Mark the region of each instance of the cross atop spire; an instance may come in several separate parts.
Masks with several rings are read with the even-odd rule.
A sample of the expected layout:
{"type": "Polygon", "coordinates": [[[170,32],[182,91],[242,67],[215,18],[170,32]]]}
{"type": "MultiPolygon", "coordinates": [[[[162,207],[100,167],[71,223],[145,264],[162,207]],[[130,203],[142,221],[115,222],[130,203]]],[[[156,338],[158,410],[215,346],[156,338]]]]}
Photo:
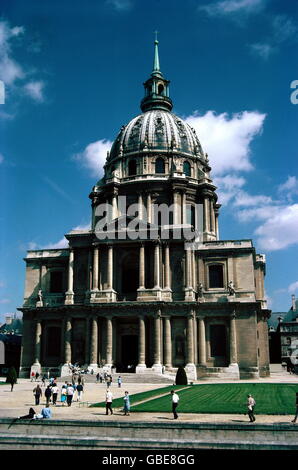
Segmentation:
{"type": "Polygon", "coordinates": [[[159,60],[158,45],[159,43],[157,37],[158,31],[155,31],[155,39],[154,43],[155,47],[154,54],[154,61],[153,70],[152,74],[157,74],[161,75],[160,68],[159,60]]]}
{"type": "Polygon", "coordinates": [[[154,52],[154,59],[153,70],[149,79],[144,83],[145,91],[145,96],[141,102],[141,108],[143,112],[152,109],[161,109],[171,111],[173,105],[171,100],[169,97],[169,81],[165,79],[163,75],[160,70],[158,47],[159,42],[157,38],[158,31],[155,31],[154,52]]]}

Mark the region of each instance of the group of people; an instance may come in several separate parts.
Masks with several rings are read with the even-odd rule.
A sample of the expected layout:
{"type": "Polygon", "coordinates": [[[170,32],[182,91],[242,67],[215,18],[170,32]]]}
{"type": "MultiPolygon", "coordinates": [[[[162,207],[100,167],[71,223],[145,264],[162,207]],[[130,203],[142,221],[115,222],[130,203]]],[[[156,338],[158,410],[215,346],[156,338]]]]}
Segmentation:
{"type": "MultiPolygon", "coordinates": [[[[96,375],[96,381],[100,383],[105,383],[109,389],[110,385],[111,386],[113,379],[112,380],[112,375],[107,373],[107,372],[102,373],[98,372],[96,375]]],[[[120,375],[117,380],[118,388],[121,388],[122,382],[122,378],[120,375]]]]}
{"type": "MultiPolygon", "coordinates": [[[[108,387],[106,394],[106,415],[110,414],[113,415],[112,403],[113,401],[113,395],[110,389],[108,387]]],[[[128,390],[127,392],[126,390],[123,399],[123,409],[124,415],[129,415],[130,413],[130,398],[128,390]]]]}
{"type": "MultiPolygon", "coordinates": [[[[54,378],[54,380],[51,383],[50,382],[44,391],[44,395],[46,400],[46,404],[49,405],[52,401],[52,405],[56,406],[59,393],[60,391],[60,399],[63,407],[66,405],[71,406],[75,393],[77,393],[77,401],[81,401],[82,399],[84,387],[81,382],[77,383],[79,384],[66,382],[61,386],[61,392],[54,378]]],[[[33,393],[35,398],[35,405],[39,405],[43,392],[39,384],[33,389],[33,393]]]]}

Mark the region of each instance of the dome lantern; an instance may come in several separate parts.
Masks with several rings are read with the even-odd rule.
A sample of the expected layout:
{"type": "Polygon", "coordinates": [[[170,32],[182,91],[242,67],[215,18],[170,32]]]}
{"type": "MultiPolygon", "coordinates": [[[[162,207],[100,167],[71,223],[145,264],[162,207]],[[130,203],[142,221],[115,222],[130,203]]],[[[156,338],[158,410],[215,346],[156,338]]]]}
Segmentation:
{"type": "Polygon", "coordinates": [[[169,97],[169,81],[164,78],[160,68],[158,48],[158,41],[156,37],[154,44],[154,59],[153,70],[150,77],[144,84],[145,92],[145,96],[141,102],[141,110],[144,112],[153,109],[160,109],[168,111],[172,111],[171,110],[173,106],[171,99],[169,97]]]}

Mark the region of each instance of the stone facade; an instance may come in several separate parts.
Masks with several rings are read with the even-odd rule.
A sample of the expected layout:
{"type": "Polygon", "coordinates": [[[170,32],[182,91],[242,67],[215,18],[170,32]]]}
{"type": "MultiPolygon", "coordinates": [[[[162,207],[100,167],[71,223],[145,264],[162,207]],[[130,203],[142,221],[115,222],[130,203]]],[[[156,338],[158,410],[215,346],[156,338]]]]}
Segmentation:
{"type": "Polygon", "coordinates": [[[189,378],[216,376],[227,378],[249,378],[269,375],[268,331],[266,319],[269,315],[264,294],[265,256],[256,254],[251,240],[220,240],[218,225],[219,206],[210,174],[211,168],[194,130],[171,112],[172,106],[168,90],[169,83],[159,70],[158,51],[155,43],[155,68],[145,84],[145,97],[140,104],[143,113],[122,127],[107,157],[104,176],[93,188],[90,197],[92,204],[92,221],[90,231],[72,231],[65,235],[70,245],[67,249],[29,251],[26,258],[26,283],[23,310],[24,330],[21,374],[28,376],[31,369],[40,370],[50,367],[63,374],[67,372],[69,363],[90,366],[95,370],[103,366],[121,371],[151,372],[174,372],[180,364],[185,367],[189,378]]]}

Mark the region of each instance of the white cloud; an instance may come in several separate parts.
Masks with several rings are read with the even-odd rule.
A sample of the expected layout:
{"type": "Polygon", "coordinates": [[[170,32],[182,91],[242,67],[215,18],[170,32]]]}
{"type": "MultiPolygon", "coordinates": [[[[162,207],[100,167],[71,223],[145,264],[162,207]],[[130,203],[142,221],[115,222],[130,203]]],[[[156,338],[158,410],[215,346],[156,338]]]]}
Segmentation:
{"type": "Polygon", "coordinates": [[[265,221],[271,217],[272,216],[278,215],[281,209],[280,206],[266,205],[268,206],[250,208],[241,210],[236,213],[236,216],[240,222],[247,222],[255,220],[256,221],[265,221]]]}
{"type": "Polygon", "coordinates": [[[209,154],[214,176],[221,176],[230,171],[238,172],[251,170],[253,166],[250,160],[250,144],[255,137],[262,132],[264,120],[266,115],[262,114],[257,111],[245,111],[229,116],[227,113],[217,114],[213,111],[208,111],[202,117],[196,112],[191,116],[187,117],[186,120],[196,131],[205,151],[209,154]]]}
{"type": "Polygon", "coordinates": [[[226,204],[233,198],[234,198],[246,181],[242,176],[238,176],[233,174],[227,174],[226,176],[220,177],[214,177],[214,183],[217,187],[217,193],[219,197],[221,204],[226,204]]]}
{"type": "Polygon", "coordinates": [[[298,290],[298,281],[291,283],[288,288],[288,292],[291,293],[293,293],[298,290]]]}
{"type": "Polygon", "coordinates": [[[87,146],[83,152],[74,155],[74,159],[82,163],[82,165],[90,170],[92,176],[98,177],[102,176],[103,172],[103,167],[106,161],[107,151],[109,151],[112,145],[112,142],[106,139],[102,139],[95,142],[91,143],[87,146]]]}
{"type": "Polygon", "coordinates": [[[116,10],[121,12],[122,11],[127,11],[131,9],[133,5],[131,0],[106,0],[106,4],[109,6],[111,6],[116,10]]]}
{"type": "Polygon", "coordinates": [[[3,155],[1,153],[0,155],[0,164],[3,163],[4,159],[3,155]]]}
{"type": "Polygon", "coordinates": [[[257,242],[260,248],[265,250],[272,251],[283,249],[293,245],[298,244],[298,204],[294,204],[283,207],[279,207],[278,213],[268,215],[267,220],[255,230],[255,234],[257,237],[257,242]]]}
{"type": "Polygon", "coordinates": [[[289,200],[291,200],[293,196],[298,194],[298,179],[294,176],[288,176],[286,182],[278,186],[278,192],[289,200]]]}
{"type": "Polygon", "coordinates": [[[43,90],[45,85],[43,81],[32,81],[24,85],[24,89],[26,94],[34,100],[38,102],[43,102],[44,100],[43,90]]]}
{"type": "Polygon", "coordinates": [[[256,43],[251,45],[250,44],[251,52],[254,54],[259,56],[265,60],[267,60],[275,51],[276,53],[276,48],[273,46],[269,44],[265,43],[256,43]]]}
{"type": "MultiPolygon", "coordinates": [[[[6,90],[8,88],[13,90],[21,86],[23,91],[34,100],[38,102],[44,102],[43,92],[44,84],[41,80],[34,79],[25,84],[25,81],[29,75],[36,74],[26,66],[26,68],[16,60],[14,56],[15,54],[15,46],[20,39],[22,40],[22,46],[24,46],[23,42],[25,41],[22,37],[25,32],[24,26],[17,26],[11,27],[9,23],[4,20],[0,20],[0,79],[4,82],[6,90]]],[[[12,115],[1,113],[0,118],[2,117],[7,118],[8,117],[12,118],[12,115]]],[[[11,93],[5,91],[6,96],[11,96],[11,93]]]]}
{"type": "Polygon", "coordinates": [[[199,8],[205,11],[211,16],[215,16],[235,14],[242,13],[255,13],[260,11],[265,5],[266,1],[264,0],[223,0],[207,5],[207,4],[199,8]]]}
{"type": "Polygon", "coordinates": [[[24,27],[17,27],[11,28],[6,21],[0,21],[0,77],[6,85],[10,85],[14,83],[17,79],[23,78],[25,74],[21,65],[16,62],[12,56],[12,42],[14,38],[24,33],[24,27]]]}
{"type": "Polygon", "coordinates": [[[262,195],[251,195],[244,191],[239,191],[235,199],[234,204],[236,206],[250,206],[250,207],[262,205],[268,205],[273,203],[272,198],[268,196],[262,195]]]}
{"type": "Polygon", "coordinates": [[[59,241],[55,243],[51,243],[47,245],[40,249],[59,249],[68,248],[69,244],[67,239],[64,236],[63,238],[59,240],[59,241]]]}
{"type": "Polygon", "coordinates": [[[6,304],[11,302],[11,300],[7,298],[3,298],[5,299],[0,299],[0,304],[6,304]]]}

